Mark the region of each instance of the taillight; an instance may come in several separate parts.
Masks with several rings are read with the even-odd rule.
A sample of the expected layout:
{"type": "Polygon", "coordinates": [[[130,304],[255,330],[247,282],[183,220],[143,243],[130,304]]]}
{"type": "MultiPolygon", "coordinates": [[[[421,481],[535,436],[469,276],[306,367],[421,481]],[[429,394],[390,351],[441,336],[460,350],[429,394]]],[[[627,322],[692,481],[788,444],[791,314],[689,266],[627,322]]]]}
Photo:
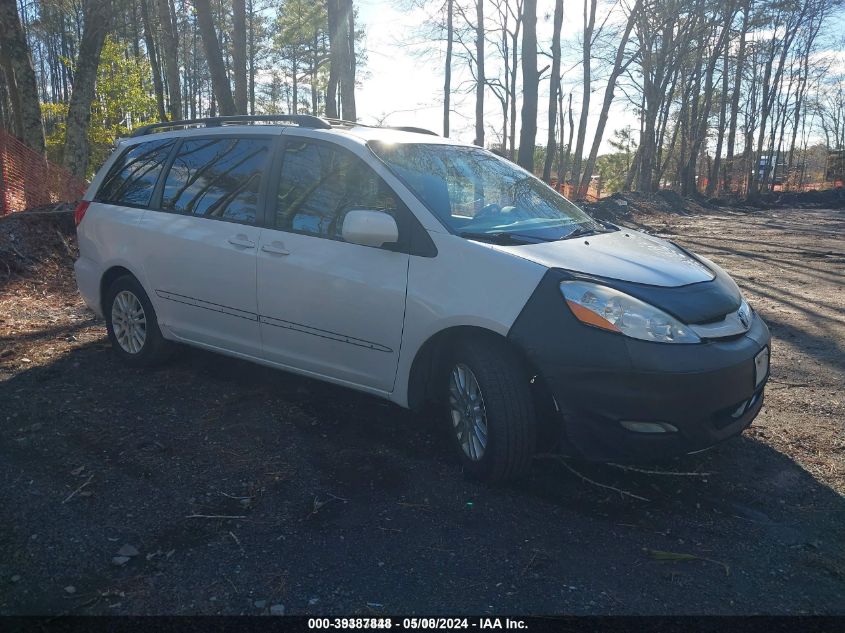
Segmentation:
{"type": "Polygon", "coordinates": [[[78,204],[74,211],[74,218],[75,226],[79,226],[90,204],[90,201],[82,200],[78,204]]]}

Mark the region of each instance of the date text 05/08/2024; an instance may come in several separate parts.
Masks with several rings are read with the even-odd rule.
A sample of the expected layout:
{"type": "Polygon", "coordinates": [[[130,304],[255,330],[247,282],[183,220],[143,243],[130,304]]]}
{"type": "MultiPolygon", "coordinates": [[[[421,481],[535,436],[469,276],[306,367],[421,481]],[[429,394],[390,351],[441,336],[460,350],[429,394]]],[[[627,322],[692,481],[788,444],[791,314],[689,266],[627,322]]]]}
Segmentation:
{"type": "Polygon", "coordinates": [[[397,619],[388,617],[360,618],[351,617],[347,618],[308,618],[308,628],[313,630],[326,629],[385,629],[426,630],[459,629],[500,630],[516,630],[529,628],[523,619],[491,617],[465,618],[417,617],[397,619]]]}

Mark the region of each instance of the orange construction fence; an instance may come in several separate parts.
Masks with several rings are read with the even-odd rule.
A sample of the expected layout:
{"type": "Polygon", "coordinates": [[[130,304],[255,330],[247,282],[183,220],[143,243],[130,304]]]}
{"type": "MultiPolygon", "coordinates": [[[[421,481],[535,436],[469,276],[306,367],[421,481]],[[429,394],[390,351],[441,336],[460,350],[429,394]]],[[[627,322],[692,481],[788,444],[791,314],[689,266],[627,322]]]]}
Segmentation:
{"type": "Polygon", "coordinates": [[[4,130],[0,129],[0,216],[33,207],[61,202],[72,202],[79,199],[85,191],[85,183],[72,175],[66,170],[50,162],[4,130]]]}
{"type": "Polygon", "coordinates": [[[556,179],[552,179],[551,187],[560,192],[565,197],[570,200],[584,200],[588,202],[594,202],[602,198],[602,192],[600,188],[594,180],[587,188],[582,187],[578,187],[572,184],[567,183],[563,183],[559,185],[556,179]]]}

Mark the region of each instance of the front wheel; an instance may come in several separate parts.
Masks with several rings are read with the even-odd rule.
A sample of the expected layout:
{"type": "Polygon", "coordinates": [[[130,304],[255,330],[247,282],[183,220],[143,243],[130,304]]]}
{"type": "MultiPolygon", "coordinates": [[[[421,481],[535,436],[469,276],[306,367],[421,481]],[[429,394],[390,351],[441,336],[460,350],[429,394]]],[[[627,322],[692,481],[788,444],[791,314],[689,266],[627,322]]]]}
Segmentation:
{"type": "Polygon", "coordinates": [[[466,473],[474,478],[489,482],[495,482],[516,479],[527,474],[536,448],[536,416],[530,391],[528,378],[519,360],[504,344],[480,339],[460,342],[447,365],[446,404],[450,432],[466,473]]]}

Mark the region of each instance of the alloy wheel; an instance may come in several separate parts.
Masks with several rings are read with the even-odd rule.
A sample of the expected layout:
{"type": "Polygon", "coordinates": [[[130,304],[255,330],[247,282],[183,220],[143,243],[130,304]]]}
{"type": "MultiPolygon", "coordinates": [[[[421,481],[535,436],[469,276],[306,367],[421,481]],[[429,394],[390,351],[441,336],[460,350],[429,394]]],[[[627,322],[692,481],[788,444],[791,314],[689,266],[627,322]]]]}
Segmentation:
{"type": "Polygon", "coordinates": [[[453,368],[450,374],[449,385],[449,405],[453,428],[459,443],[466,456],[473,461],[480,461],[483,457],[488,443],[488,426],[482,393],[476,377],[470,368],[462,363],[458,363],[453,368]]]}
{"type": "Polygon", "coordinates": [[[116,295],[112,304],[111,316],[115,338],[122,349],[129,354],[137,354],[143,349],[146,338],[146,317],[143,306],[137,296],[128,290],[123,290],[116,295]]]}

